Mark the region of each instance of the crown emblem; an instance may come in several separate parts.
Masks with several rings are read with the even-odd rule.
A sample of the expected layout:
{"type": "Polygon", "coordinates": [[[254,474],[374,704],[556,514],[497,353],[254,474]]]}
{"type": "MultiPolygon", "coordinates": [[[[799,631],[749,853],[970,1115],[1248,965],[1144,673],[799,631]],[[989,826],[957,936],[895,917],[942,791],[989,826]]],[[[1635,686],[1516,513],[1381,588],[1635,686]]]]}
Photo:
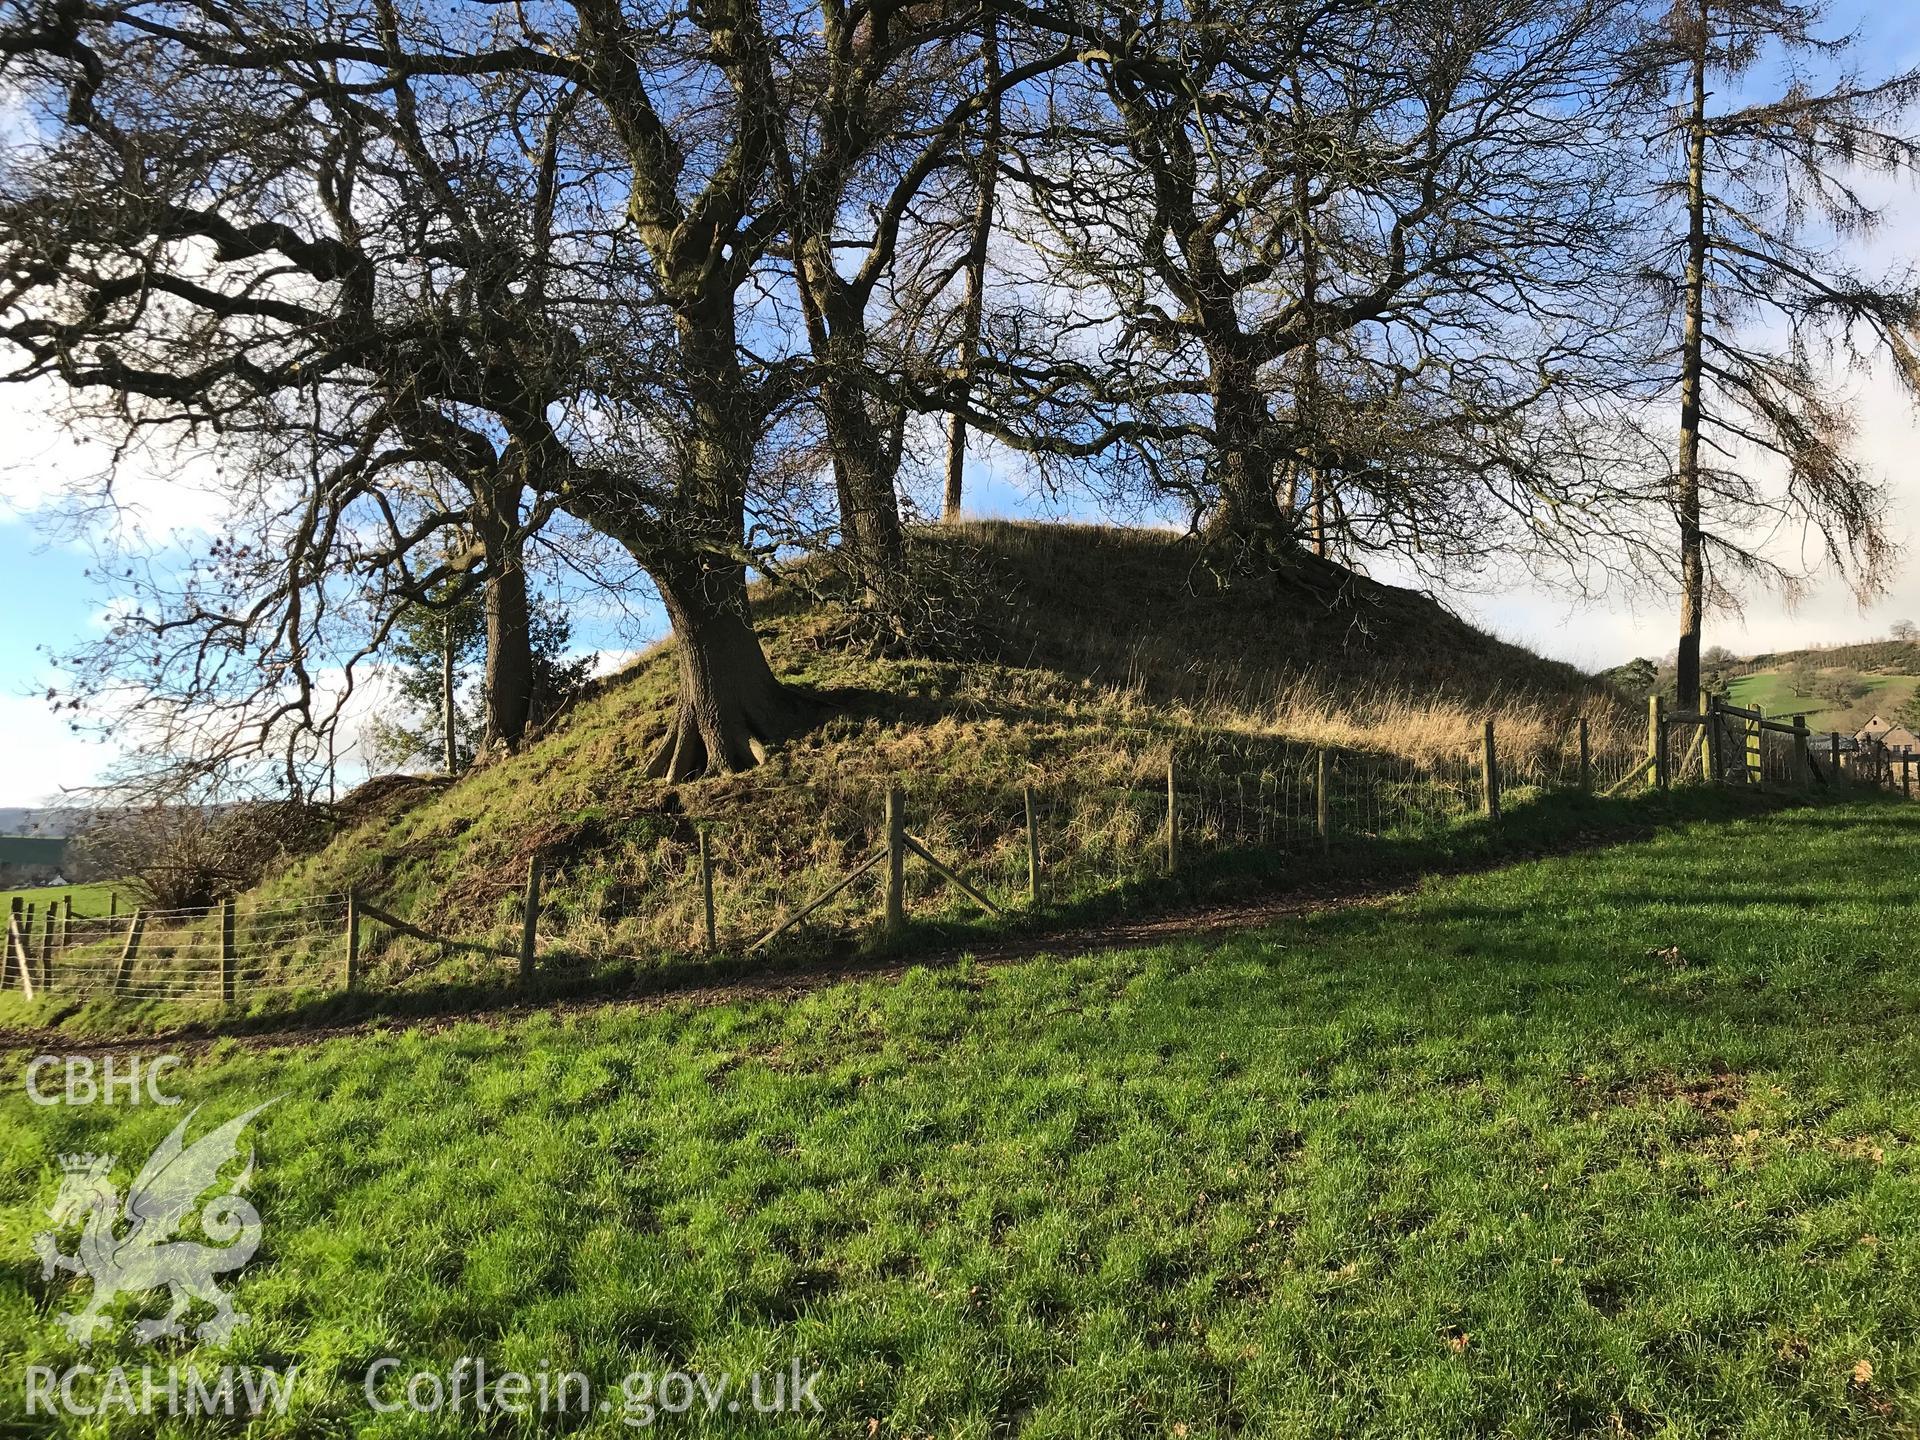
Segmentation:
{"type": "Polygon", "coordinates": [[[115,1156],[88,1152],[77,1152],[58,1156],[60,1167],[68,1175],[96,1178],[106,1176],[115,1156]]]}

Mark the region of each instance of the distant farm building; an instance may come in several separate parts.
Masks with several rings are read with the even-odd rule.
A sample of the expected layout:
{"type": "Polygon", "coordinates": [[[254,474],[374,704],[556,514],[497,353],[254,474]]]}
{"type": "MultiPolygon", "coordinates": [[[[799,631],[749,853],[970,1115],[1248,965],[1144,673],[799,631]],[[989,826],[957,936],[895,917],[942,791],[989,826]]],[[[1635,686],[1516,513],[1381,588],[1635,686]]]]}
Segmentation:
{"type": "Polygon", "coordinates": [[[1855,735],[1856,742],[1877,741],[1890,752],[1912,754],[1920,751],[1920,739],[1907,727],[1887,722],[1876,714],[1855,735]]]}
{"type": "Polygon", "coordinates": [[[60,884],[69,842],[66,838],[0,836],[0,887],[17,888],[40,884],[60,884]]]}

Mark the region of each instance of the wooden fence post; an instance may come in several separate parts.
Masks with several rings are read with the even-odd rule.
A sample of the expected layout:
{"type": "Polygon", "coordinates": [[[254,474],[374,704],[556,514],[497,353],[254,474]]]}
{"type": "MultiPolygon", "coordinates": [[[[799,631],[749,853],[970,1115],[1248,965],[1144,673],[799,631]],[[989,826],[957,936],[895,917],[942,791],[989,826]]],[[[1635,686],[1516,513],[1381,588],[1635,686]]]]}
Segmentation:
{"type": "Polygon", "coordinates": [[[1317,750],[1316,763],[1316,827],[1324,852],[1330,850],[1331,832],[1330,788],[1330,756],[1326,748],[1317,750]]]}
{"type": "Polygon", "coordinates": [[[1501,804],[1500,783],[1497,760],[1495,722],[1491,717],[1484,722],[1483,739],[1483,789],[1485,812],[1489,819],[1497,821],[1501,816],[1501,804]]]}
{"type": "Polygon", "coordinates": [[[1040,857],[1035,804],[1031,785],[1024,785],[1023,792],[1028,868],[1028,884],[1030,904],[1038,906],[1040,897],[1040,857]]]}
{"type": "Polygon", "coordinates": [[[886,840],[886,877],[883,919],[883,932],[890,937],[896,935],[903,929],[905,921],[905,860],[906,856],[904,798],[899,787],[889,787],[885,795],[884,816],[886,840]]]}
{"type": "Polygon", "coordinates": [[[24,901],[19,895],[10,897],[8,919],[8,935],[7,948],[4,955],[0,955],[0,990],[4,990],[6,979],[14,959],[12,944],[12,937],[19,934],[24,912],[24,901]]]}
{"type": "Polygon", "coordinates": [[[1665,704],[1663,695],[1655,693],[1648,699],[1648,753],[1651,764],[1650,784],[1653,788],[1666,789],[1669,783],[1667,746],[1665,740],[1665,704]]]}
{"type": "Polygon", "coordinates": [[[221,903],[221,980],[223,1004],[233,1004],[236,996],[235,899],[227,896],[221,903]]]}
{"type": "Polygon", "coordinates": [[[1842,778],[1841,761],[1840,737],[1838,732],[1830,732],[1830,763],[1834,780],[1838,781],[1842,778]]]}
{"type": "Polygon", "coordinates": [[[51,989],[56,959],[62,959],[69,946],[72,924],[72,897],[67,893],[57,905],[49,905],[47,933],[42,949],[40,983],[43,988],[51,989]],[[59,924],[58,940],[54,938],[54,924],[57,917],[59,924]]]}
{"type": "Polygon", "coordinates": [[[1582,793],[1591,793],[1591,763],[1590,724],[1587,717],[1582,716],[1578,723],[1579,757],[1579,783],[1582,793]]]}
{"type": "MultiPolygon", "coordinates": [[[[9,914],[6,941],[6,959],[19,968],[21,991],[26,999],[31,1000],[35,997],[29,939],[20,930],[21,912],[11,910],[9,914]]],[[[0,982],[4,982],[6,967],[0,964],[0,982]]]]}
{"type": "Polygon", "coordinates": [[[536,855],[530,860],[526,885],[522,932],[519,955],[519,979],[524,982],[531,980],[535,972],[537,929],[541,903],[542,865],[540,858],[536,855]]]}
{"type": "Polygon", "coordinates": [[[1166,779],[1167,803],[1167,844],[1166,855],[1167,871],[1170,875],[1176,872],[1178,867],[1178,825],[1175,757],[1170,753],[1167,765],[1166,779]]]}
{"type": "Polygon", "coordinates": [[[39,946],[39,984],[45,987],[47,974],[51,971],[54,948],[54,933],[59,910],[59,901],[48,900],[39,946]]]}
{"type": "Polygon", "coordinates": [[[717,936],[712,862],[709,833],[703,826],[698,832],[699,862],[704,912],[706,950],[710,953],[717,950],[717,936]]]}
{"type": "Polygon", "coordinates": [[[1719,728],[1715,711],[1715,699],[1706,688],[1698,690],[1697,708],[1701,719],[1701,778],[1709,784],[1717,779],[1722,772],[1719,762],[1719,728]]]}
{"type": "Polygon", "coordinates": [[[115,993],[123,991],[130,980],[133,967],[138,958],[146,920],[145,908],[136,907],[131,916],[127,938],[124,944],[115,981],[115,993]]]}
{"type": "Polygon", "coordinates": [[[1810,753],[1810,737],[1805,714],[1797,714],[1793,717],[1794,729],[1794,763],[1796,780],[1804,786],[1810,786],[1813,781],[1810,753]]]}
{"type": "Polygon", "coordinates": [[[117,891],[109,890],[109,903],[108,918],[117,918],[117,891]]]}
{"type": "Polygon", "coordinates": [[[350,887],[346,898],[344,989],[351,994],[358,986],[360,962],[360,905],[357,887],[350,887]]]}
{"type": "Polygon", "coordinates": [[[1904,796],[1910,799],[1912,795],[1912,778],[1911,773],[1912,757],[1910,753],[1904,751],[1901,756],[1902,786],[1904,796]]]}

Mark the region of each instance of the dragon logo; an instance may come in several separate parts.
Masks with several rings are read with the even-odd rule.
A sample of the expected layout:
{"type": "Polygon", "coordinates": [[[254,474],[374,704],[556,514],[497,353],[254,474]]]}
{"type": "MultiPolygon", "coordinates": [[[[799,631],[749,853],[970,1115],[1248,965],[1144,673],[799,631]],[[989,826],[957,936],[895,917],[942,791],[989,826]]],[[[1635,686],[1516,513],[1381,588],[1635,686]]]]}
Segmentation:
{"type": "Polygon", "coordinates": [[[214,1276],[243,1267],[257,1251],[262,1229],[258,1211],[240,1195],[253,1174],[251,1147],[241,1173],[229,1184],[221,1183],[220,1172],[240,1156],[239,1141],[246,1124],[275,1101],[270,1100],[187,1144],[184,1137],[197,1109],[187,1115],[152,1154],[133,1182],[123,1204],[109,1175],[117,1156],[88,1154],[62,1155],[63,1183],[48,1213],[54,1228],[34,1236],[44,1281],[62,1269],[91,1279],[94,1293],[84,1309],[59,1317],[72,1338],[84,1345],[112,1322],[104,1312],[116,1295],[167,1288],[172,1306],[163,1318],[140,1321],[133,1329],[143,1343],[183,1336],[181,1319],[195,1299],[213,1306],[215,1313],[193,1330],[197,1340],[221,1341],[247,1320],[215,1283],[214,1276]],[[77,1223],[82,1229],[75,1256],[60,1254],[58,1232],[77,1223]],[[197,1212],[198,1226],[214,1246],[175,1235],[197,1212]]]}

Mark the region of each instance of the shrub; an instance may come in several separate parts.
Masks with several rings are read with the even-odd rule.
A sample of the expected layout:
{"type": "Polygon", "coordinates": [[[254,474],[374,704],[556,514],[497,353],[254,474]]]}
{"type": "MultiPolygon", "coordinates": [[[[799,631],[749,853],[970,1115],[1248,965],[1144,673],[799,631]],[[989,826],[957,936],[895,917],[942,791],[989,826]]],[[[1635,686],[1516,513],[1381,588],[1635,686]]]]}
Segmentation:
{"type": "Polygon", "coordinates": [[[224,896],[250,887],[281,859],[319,849],[331,835],[333,828],[322,808],[289,799],[215,807],[165,803],[107,813],[75,841],[89,866],[123,881],[146,907],[168,910],[204,909],[224,896]]]}

